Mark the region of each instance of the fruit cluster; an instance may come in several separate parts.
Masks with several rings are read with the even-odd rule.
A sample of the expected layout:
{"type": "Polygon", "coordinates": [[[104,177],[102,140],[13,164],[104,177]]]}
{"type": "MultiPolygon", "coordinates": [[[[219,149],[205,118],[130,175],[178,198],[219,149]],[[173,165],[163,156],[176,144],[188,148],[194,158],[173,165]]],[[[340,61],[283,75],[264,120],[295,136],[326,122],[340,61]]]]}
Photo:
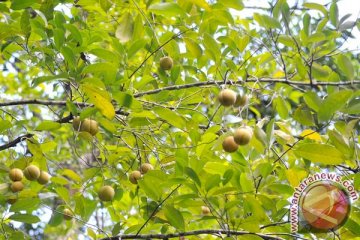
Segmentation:
{"type": "MultiPolygon", "coordinates": [[[[247,145],[250,141],[252,137],[253,133],[251,128],[249,127],[241,127],[237,129],[236,129],[233,135],[225,137],[225,138],[222,144],[223,150],[227,152],[233,152],[237,151],[239,145],[247,145]]],[[[246,105],[248,100],[246,95],[240,96],[242,95],[236,94],[233,90],[227,89],[223,89],[220,93],[218,97],[220,104],[226,107],[232,106],[232,105],[236,107],[242,107],[246,105]]]]}
{"type": "MultiPolygon", "coordinates": [[[[23,177],[24,177],[30,181],[35,181],[36,179],[38,183],[44,185],[49,182],[50,178],[50,176],[47,172],[43,171],[40,170],[37,166],[33,165],[30,165],[24,169],[24,171],[18,168],[14,168],[9,171],[9,177],[12,182],[10,186],[10,190],[14,193],[20,192],[24,189],[24,185],[22,181],[23,177]]],[[[16,198],[11,198],[9,202],[9,203],[13,204],[12,203],[16,202],[16,198]]]]}

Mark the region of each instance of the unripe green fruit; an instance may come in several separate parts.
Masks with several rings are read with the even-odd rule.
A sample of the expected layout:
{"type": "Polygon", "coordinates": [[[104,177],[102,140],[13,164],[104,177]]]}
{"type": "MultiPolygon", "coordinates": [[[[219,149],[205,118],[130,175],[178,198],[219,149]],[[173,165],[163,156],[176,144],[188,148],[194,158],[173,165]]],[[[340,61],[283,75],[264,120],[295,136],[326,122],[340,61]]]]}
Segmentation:
{"type": "Polygon", "coordinates": [[[252,131],[250,129],[244,128],[239,128],[235,130],[234,134],[234,138],[235,142],[239,145],[245,145],[249,143],[252,137],[252,131]]]}
{"type": "Polygon", "coordinates": [[[248,100],[247,96],[245,95],[241,96],[239,93],[236,97],[236,100],[234,104],[234,107],[243,107],[247,104],[248,100]]]}
{"type": "Polygon", "coordinates": [[[140,168],[141,172],[141,173],[145,174],[149,171],[154,169],[152,165],[149,163],[146,163],[142,164],[140,168]]]}
{"type": "Polygon", "coordinates": [[[94,136],[95,135],[96,135],[99,130],[98,123],[94,120],[93,120],[86,118],[81,123],[80,130],[83,131],[87,132],[94,136]]]}
{"type": "Polygon", "coordinates": [[[113,188],[114,187],[112,187],[108,185],[101,187],[98,192],[98,196],[101,201],[112,201],[113,197],[114,199],[115,192],[113,188]]]}
{"type": "Polygon", "coordinates": [[[73,217],[73,213],[70,209],[66,208],[63,210],[63,218],[66,220],[71,220],[73,217]]]}
{"type": "Polygon", "coordinates": [[[17,168],[14,168],[10,170],[9,173],[9,178],[13,181],[21,181],[23,177],[23,171],[21,169],[17,168]]]}
{"type": "Polygon", "coordinates": [[[225,106],[226,107],[230,106],[234,104],[236,100],[236,93],[230,89],[223,89],[219,94],[218,99],[221,105],[225,106]]]}
{"type": "Polygon", "coordinates": [[[39,178],[40,174],[40,170],[37,166],[33,165],[29,165],[29,166],[25,168],[24,173],[25,177],[29,180],[31,181],[36,180],[39,178]]]}
{"type": "Polygon", "coordinates": [[[45,171],[41,171],[40,174],[39,178],[37,179],[38,183],[42,184],[43,185],[47,184],[48,183],[50,179],[50,175],[46,172],[45,171]]]}
{"type": "Polygon", "coordinates": [[[75,117],[73,120],[72,124],[74,129],[74,130],[79,131],[80,130],[80,126],[81,122],[80,117],[75,117]]]}
{"type": "Polygon", "coordinates": [[[201,206],[202,213],[203,215],[207,215],[210,214],[211,211],[210,211],[209,207],[205,206],[201,206]]]}
{"type": "Polygon", "coordinates": [[[171,57],[165,56],[167,57],[162,57],[160,60],[160,68],[164,70],[169,70],[171,69],[173,65],[173,61],[171,57]]]}
{"type": "Polygon", "coordinates": [[[223,150],[227,152],[233,152],[237,151],[238,147],[238,146],[234,140],[234,137],[232,136],[227,136],[224,140],[222,144],[223,150]]]}
{"type": "Polygon", "coordinates": [[[129,178],[130,182],[134,184],[137,184],[139,179],[141,178],[141,172],[139,171],[134,171],[130,174],[129,178]]]}
{"type": "Polygon", "coordinates": [[[23,190],[24,188],[24,186],[22,182],[20,181],[16,181],[12,183],[10,187],[11,191],[15,193],[15,192],[19,192],[23,190]]]}

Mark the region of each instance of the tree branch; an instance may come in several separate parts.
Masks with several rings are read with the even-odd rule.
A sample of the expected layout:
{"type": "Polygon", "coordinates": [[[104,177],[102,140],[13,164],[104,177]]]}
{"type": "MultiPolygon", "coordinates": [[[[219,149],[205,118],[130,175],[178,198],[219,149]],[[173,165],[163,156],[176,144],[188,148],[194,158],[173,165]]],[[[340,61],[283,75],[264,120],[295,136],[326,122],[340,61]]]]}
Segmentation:
{"type": "MultiPolygon", "coordinates": [[[[51,106],[49,105],[56,106],[65,106],[67,102],[66,101],[50,100],[44,100],[30,99],[26,99],[24,100],[16,100],[5,102],[0,103],[0,107],[5,106],[25,105],[35,104],[36,105],[40,105],[51,106]]],[[[75,105],[83,107],[89,106],[93,106],[94,105],[84,102],[74,102],[75,105]]]]}
{"type": "MultiPolygon", "coordinates": [[[[249,78],[245,80],[239,80],[234,82],[230,82],[227,84],[232,85],[243,84],[247,82],[272,83],[282,83],[290,85],[307,86],[338,86],[353,85],[360,84],[360,80],[347,81],[339,82],[316,82],[311,84],[310,82],[291,81],[286,79],[263,78],[249,78]]],[[[218,85],[223,84],[223,81],[208,81],[206,82],[199,82],[181,85],[175,85],[156,89],[143,92],[141,92],[134,94],[135,98],[147,95],[155,94],[163,91],[176,90],[184,89],[189,88],[203,86],[218,85]]]]}
{"type": "Polygon", "coordinates": [[[27,133],[27,134],[20,136],[12,141],[6,144],[0,146],[0,151],[3,151],[4,150],[15,146],[19,143],[23,141],[32,137],[33,137],[33,134],[27,133]]]}
{"type": "MultiPolygon", "coordinates": [[[[298,81],[292,81],[285,79],[263,78],[249,78],[245,80],[240,80],[226,83],[229,85],[239,85],[243,84],[247,82],[272,83],[281,83],[290,85],[307,86],[341,86],[356,85],[360,84],[360,80],[345,81],[339,82],[314,82],[314,83],[298,81]]],[[[156,94],[163,91],[179,90],[184,89],[196,87],[216,85],[220,85],[223,84],[223,81],[208,81],[204,82],[198,82],[180,85],[174,85],[142,92],[137,93],[133,94],[136,99],[145,95],[149,95],[156,94]]],[[[16,100],[5,102],[0,102],[0,107],[33,104],[48,106],[66,106],[67,101],[51,100],[24,99],[26,100],[16,100]]],[[[84,107],[91,107],[95,105],[85,102],[73,102],[75,106],[84,107]]],[[[130,114],[120,109],[116,110],[116,114],[118,114],[126,116],[130,114]]],[[[60,122],[63,120],[59,120],[60,122]]]]}
{"type": "Polygon", "coordinates": [[[281,235],[291,237],[299,237],[295,234],[285,233],[268,233],[270,234],[255,233],[246,231],[224,230],[208,229],[204,229],[202,230],[198,230],[178,233],[160,234],[143,234],[139,235],[135,234],[128,234],[120,235],[109,238],[104,238],[101,240],[111,240],[134,239],[166,239],[179,237],[184,236],[191,236],[204,234],[211,235],[217,235],[221,234],[226,235],[232,235],[236,236],[245,235],[254,235],[266,240],[283,240],[283,238],[275,236],[277,235],[281,235]]]}

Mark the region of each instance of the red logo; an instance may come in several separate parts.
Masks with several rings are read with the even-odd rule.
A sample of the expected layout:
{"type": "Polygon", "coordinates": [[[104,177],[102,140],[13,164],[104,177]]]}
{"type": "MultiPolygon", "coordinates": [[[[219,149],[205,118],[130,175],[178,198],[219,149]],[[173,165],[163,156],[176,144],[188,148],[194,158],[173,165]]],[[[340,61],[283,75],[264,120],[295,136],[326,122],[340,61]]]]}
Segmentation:
{"type": "Polygon", "coordinates": [[[348,196],[345,191],[330,182],[321,182],[308,186],[305,191],[304,191],[300,200],[300,212],[307,224],[313,228],[319,230],[325,231],[333,229],[338,227],[342,225],[346,220],[349,214],[350,210],[350,200],[348,196]]]}

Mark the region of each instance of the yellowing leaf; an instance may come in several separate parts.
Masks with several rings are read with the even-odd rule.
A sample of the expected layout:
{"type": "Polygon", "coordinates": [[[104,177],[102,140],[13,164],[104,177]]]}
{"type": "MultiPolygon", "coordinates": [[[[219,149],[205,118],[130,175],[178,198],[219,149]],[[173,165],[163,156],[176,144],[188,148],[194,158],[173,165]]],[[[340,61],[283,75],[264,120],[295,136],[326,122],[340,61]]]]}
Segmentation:
{"type": "Polygon", "coordinates": [[[286,176],[289,182],[292,187],[297,187],[303,179],[307,176],[307,172],[303,170],[293,169],[289,169],[285,171],[286,175],[286,176]]]}
{"type": "Polygon", "coordinates": [[[321,137],[320,134],[313,130],[310,129],[306,129],[299,135],[305,138],[317,141],[321,141],[321,137]]]}
{"type": "Polygon", "coordinates": [[[110,103],[110,98],[107,92],[97,87],[90,84],[83,84],[82,87],[84,91],[89,98],[90,102],[92,102],[95,106],[95,107],[99,109],[102,114],[110,120],[114,118],[115,114],[115,110],[111,102],[110,103]]]}

